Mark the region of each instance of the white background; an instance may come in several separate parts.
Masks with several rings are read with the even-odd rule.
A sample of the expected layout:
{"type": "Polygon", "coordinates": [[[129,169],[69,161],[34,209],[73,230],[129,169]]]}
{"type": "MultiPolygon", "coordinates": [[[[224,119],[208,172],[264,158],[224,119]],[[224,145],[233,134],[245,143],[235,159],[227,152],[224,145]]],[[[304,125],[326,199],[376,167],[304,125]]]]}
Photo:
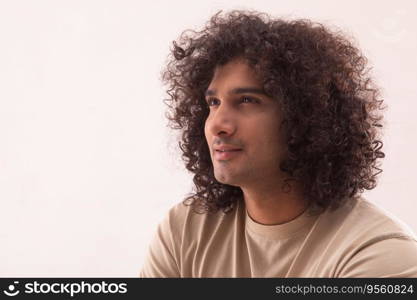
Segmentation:
{"type": "Polygon", "coordinates": [[[367,198],[388,210],[417,231],[417,221],[415,217],[417,153],[416,129],[417,59],[417,25],[415,19],[417,6],[415,1],[196,1],[12,1],[0,0],[0,276],[124,277],[137,276],[156,225],[172,205],[182,200],[191,187],[191,177],[182,166],[174,135],[166,126],[164,99],[165,93],[160,81],[160,74],[172,41],[184,30],[190,28],[198,29],[219,9],[254,9],[287,18],[308,18],[338,27],[354,37],[374,68],[373,74],[381,87],[387,105],[384,150],[386,154],[379,186],[374,191],[365,193],[367,198]]]}

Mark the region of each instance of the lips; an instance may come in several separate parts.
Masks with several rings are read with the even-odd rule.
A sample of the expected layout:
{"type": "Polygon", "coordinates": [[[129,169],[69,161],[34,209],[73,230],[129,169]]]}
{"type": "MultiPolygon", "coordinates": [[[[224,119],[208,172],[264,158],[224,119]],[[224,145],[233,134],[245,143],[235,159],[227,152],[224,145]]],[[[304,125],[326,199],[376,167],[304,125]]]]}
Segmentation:
{"type": "Polygon", "coordinates": [[[225,145],[221,145],[223,146],[214,147],[214,150],[217,151],[221,152],[234,151],[239,151],[242,149],[234,146],[225,145]]]}
{"type": "Polygon", "coordinates": [[[215,149],[214,154],[214,158],[218,160],[229,160],[239,155],[242,151],[242,149],[232,148],[227,149],[223,149],[219,148],[220,149],[215,149]]]}

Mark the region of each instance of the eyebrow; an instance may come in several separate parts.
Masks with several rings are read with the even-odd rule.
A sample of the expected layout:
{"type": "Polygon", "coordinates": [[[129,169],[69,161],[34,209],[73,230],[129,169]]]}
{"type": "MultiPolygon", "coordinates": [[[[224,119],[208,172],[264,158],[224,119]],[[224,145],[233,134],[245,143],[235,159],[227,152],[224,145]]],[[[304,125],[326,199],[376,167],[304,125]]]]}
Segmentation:
{"type": "MultiPolygon", "coordinates": [[[[229,94],[243,94],[247,93],[265,95],[266,97],[266,94],[264,90],[259,88],[253,87],[237,87],[239,88],[235,88],[230,91],[229,90],[229,94]]],[[[216,90],[211,90],[209,89],[205,92],[205,96],[212,96],[216,95],[216,90]]]]}

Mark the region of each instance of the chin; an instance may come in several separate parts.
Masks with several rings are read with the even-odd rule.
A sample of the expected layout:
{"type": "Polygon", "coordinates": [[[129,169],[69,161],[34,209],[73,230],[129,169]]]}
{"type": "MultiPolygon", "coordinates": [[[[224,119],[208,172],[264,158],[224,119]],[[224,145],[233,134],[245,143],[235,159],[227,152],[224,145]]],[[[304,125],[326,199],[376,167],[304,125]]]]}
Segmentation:
{"type": "Polygon", "coordinates": [[[237,180],[232,176],[225,174],[216,174],[215,172],[215,179],[219,182],[223,184],[225,184],[235,186],[239,186],[237,180]]]}

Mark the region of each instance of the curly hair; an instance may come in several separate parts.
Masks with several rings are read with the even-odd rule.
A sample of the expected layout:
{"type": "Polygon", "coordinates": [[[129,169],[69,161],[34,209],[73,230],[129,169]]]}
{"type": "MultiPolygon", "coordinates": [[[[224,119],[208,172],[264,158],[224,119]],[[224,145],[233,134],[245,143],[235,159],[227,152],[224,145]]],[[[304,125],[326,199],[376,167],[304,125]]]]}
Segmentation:
{"type": "Polygon", "coordinates": [[[267,95],[279,102],[282,108],[288,156],[278,166],[292,179],[301,183],[303,197],[320,209],[334,209],[366,190],[376,187],[376,176],[381,172],[379,159],[385,156],[381,149],[383,144],[380,138],[383,108],[379,90],[372,81],[366,59],[350,39],[340,31],[332,31],[321,24],[305,19],[293,20],[273,19],[267,14],[251,11],[233,11],[224,14],[220,11],[213,16],[201,31],[185,30],[173,44],[166,67],[162,73],[162,79],[167,88],[168,99],[164,100],[168,107],[167,115],[171,129],[180,129],[181,137],[179,144],[187,170],[193,173],[194,190],[185,198],[184,203],[193,206],[195,212],[231,211],[235,202],[243,197],[243,192],[239,187],[223,184],[216,180],[204,131],[204,125],[209,112],[204,95],[217,66],[223,65],[235,58],[243,58],[260,76],[267,95]]]}

